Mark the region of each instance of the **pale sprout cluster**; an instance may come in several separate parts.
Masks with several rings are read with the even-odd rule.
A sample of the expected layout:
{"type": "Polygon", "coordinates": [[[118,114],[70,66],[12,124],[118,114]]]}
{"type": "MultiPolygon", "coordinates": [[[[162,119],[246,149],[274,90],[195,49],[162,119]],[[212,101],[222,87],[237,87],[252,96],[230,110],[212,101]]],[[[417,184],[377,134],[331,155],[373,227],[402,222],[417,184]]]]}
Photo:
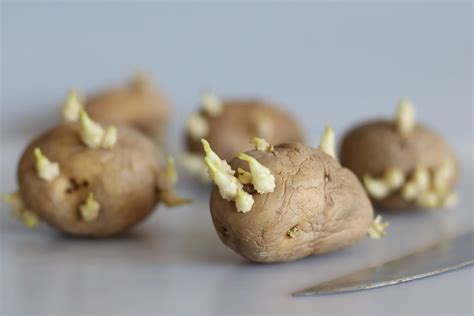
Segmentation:
{"type": "Polygon", "coordinates": [[[78,93],[73,89],[71,89],[68,94],[68,95],[67,99],[62,108],[62,116],[65,122],[75,122],[79,120],[79,114],[82,109],[83,109],[82,102],[83,97],[78,95],[78,93]]]}
{"type": "MultiPolygon", "coordinates": [[[[180,163],[191,173],[198,176],[201,181],[206,182],[210,181],[209,175],[208,168],[201,154],[183,153],[180,158],[180,163]]],[[[266,140],[262,138],[255,137],[249,142],[253,144],[257,150],[269,152],[273,152],[273,145],[269,144],[266,140]]],[[[238,175],[243,174],[243,178],[239,179],[243,184],[251,183],[249,179],[248,182],[243,182],[241,181],[246,181],[245,178],[248,178],[250,174],[244,170],[239,167],[238,175]],[[244,173],[248,173],[248,175],[245,174],[244,173]],[[240,169],[242,172],[239,171],[240,169]]]]}
{"type": "Polygon", "coordinates": [[[100,204],[95,200],[94,195],[93,193],[89,193],[89,194],[84,204],[81,205],[79,209],[80,210],[81,218],[85,221],[92,221],[96,219],[98,217],[100,209],[100,204]]]}
{"type": "Polygon", "coordinates": [[[109,126],[104,130],[102,126],[90,119],[86,112],[81,109],[79,117],[80,126],[81,126],[80,132],[81,140],[90,148],[103,148],[107,149],[111,148],[116,144],[117,140],[117,128],[114,126],[109,126]]]}
{"type": "Polygon", "coordinates": [[[376,199],[382,199],[397,191],[403,199],[408,202],[412,202],[421,207],[430,208],[448,207],[456,205],[457,200],[457,196],[455,192],[450,191],[449,185],[454,176],[454,162],[450,159],[446,159],[440,166],[430,169],[419,167],[409,174],[405,175],[400,168],[393,167],[387,170],[381,178],[375,178],[370,175],[365,175],[363,180],[364,185],[370,196],[376,199]]]}
{"type": "Polygon", "coordinates": [[[238,168],[237,172],[238,176],[237,175],[239,182],[241,182],[243,184],[251,184],[252,178],[252,177],[251,173],[241,168],[238,168]]]}
{"type": "Polygon", "coordinates": [[[334,131],[331,127],[327,126],[326,127],[321,137],[319,149],[333,158],[337,160],[337,158],[335,146],[335,135],[334,131]]]}
{"type": "Polygon", "coordinates": [[[259,161],[252,157],[243,153],[237,155],[238,158],[248,162],[250,170],[249,172],[239,168],[237,178],[234,173],[236,173],[226,161],[221,159],[211,148],[207,140],[201,139],[205,153],[204,161],[208,169],[210,178],[216,185],[222,198],[228,201],[234,201],[238,212],[244,213],[250,211],[254,203],[253,196],[243,189],[243,184],[252,184],[255,190],[260,194],[266,194],[274,191],[275,187],[275,179],[268,168],[262,165],[259,161]],[[240,175],[245,175],[245,180],[241,182],[244,178],[240,175]]]}
{"type": "Polygon", "coordinates": [[[214,117],[219,115],[222,113],[223,109],[222,101],[214,94],[210,93],[206,93],[202,95],[201,100],[202,107],[205,112],[214,117]]]}
{"type": "MultiPolygon", "coordinates": [[[[211,127],[206,116],[211,117],[216,117],[222,114],[224,108],[223,103],[214,93],[206,93],[201,96],[201,105],[202,113],[196,113],[191,115],[187,120],[187,131],[189,136],[195,140],[199,140],[209,135],[211,127]]],[[[268,116],[261,113],[254,114],[255,134],[261,136],[262,138],[256,137],[250,142],[255,144],[257,150],[270,151],[274,148],[269,144],[263,138],[273,136],[274,129],[273,122],[268,116]]],[[[181,156],[180,161],[183,166],[190,172],[196,175],[204,182],[209,181],[208,168],[204,162],[201,154],[186,153],[181,156]]]]}
{"type": "Polygon", "coordinates": [[[255,145],[256,149],[262,151],[273,152],[273,145],[269,144],[265,139],[257,137],[255,137],[249,142],[255,145]]]}
{"type": "Polygon", "coordinates": [[[370,196],[376,199],[382,199],[386,197],[393,192],[397,191],[404,185],[405,179],[405,175],[401,169],[396,167],[392,167],[387,169],[382,177],[378,178],[373,177],[368,174],[364,176],[363,181],[364,185],[370,196]]]}
{"type": "Polygon", "coordinates": [[[370,238],[375,239],[380,239],[386,235],[386,233],[385,228],[386,228],[390,225],[388,221],[383,222],[382,220],[382,216],[381,215],[377,215],[376,217],[369,228],[367,232],[370,238]]]}
{"type": "Polygon", "coordinates": [[[169,156],[167,159],[166,166],[162,174],[163,179],[165,179],[165,186],[168,187],[174,187],[176,184],[178,180],[178,175],[177,173],[175,161],[173,157],[169,156]]]}
{"type": "Polygon", "coordinates": [[[176,165],[175,161],[173,157],[169,156],[166,162],[166,167],[158,174],[158,178],[157,189],[159,193],[159,200],[169,206],[174,206],[183,204],[191,202],[191,200],[187,199],[177,196],[175,189],[176,184],[178,180],[178,174],[176,170],[176,165]]]}
{"type": "MultiPolygon", "coordinates": [[[[186,153],[182,155],[180,160],[183,166],[190,172],[198,176],[203,182],[207,182],[209,179],[207,168],[203,160],[202,155],[198,154],[186,153]]],[[[190,116],[187,121],[187,131],[191,138],[198,140],[207,136],[210,131],[209,123],[204,115],[198,113],[190,116]]],[[[220,115],[224,109],[221,101],[218,97],[211,93],[202,94],[201,101],[201,105],[204,112],[210,116],[213,117],[220,115]]]]}
{"type": "MultiPolygon", "coordinates": [[[[210,127],[206,117],[201,114],[193,114],[188,118],[187,125],[187,129],[189,134],[193,139],[197,140],[207,136],[210,130],[210,127]]],[[[203,111],[211,117],[215,117],[221,114],[223,110],[223,106],[221,101],[216,95],[209,93],[205,93],[201,98],[201,104],[203,111]]]]}
{"type": "MultiPolygon", "coordinates": [[[[269,169],[263,165],[256,159],[248,154],[242,153],[237,154],[237,158],[247,162],[249,166],[249,172],[239,167],[236,173],[227,162],[219,157],[211,148],[208,142],[204,139],[201,139],[205,153],[204,162],[208,168],[209,176],[216,185],[222,198],[228,201],[234,201],[238,212],[246,212],[250,211],[254,203],[253,197],[243,189],[243,185],[252,185],[255,190],[258,194],[264,194],[273,192],[276,186],[275,182],[275,178],[269,169]]],[[[327,154],[335,158],[335,139],[333,130],[328,126],[325,130],[321,139],[320,149],[327,154]]],[[[257,150],[268,152],[273,152],[274,147],[262,138],[254,137],[251,141],[255,146],[257,150]]]]}
{"type": "Polygon", "coordinates": [[[242,160],[248,162],[250,170],[251,182],[254,188],[258,193],[263,194],[269,193],[274,191],[275,185],[275,179],[268,168],[264,167],[260,162],[253,157],[244,153],[239,153],[236,157],[242,160]]]}
{"type": "Polygon", "coordinates": [[[397,130],[397,132],[403,136],[405,136],[412,131],[416,124],[415,120],[416,116],[413,104],[409,99],[402,99],[399,103],[396,114],[395,118],[395,122],[397,130]]]}
{"type": "Polygon", "coordinates": [[[105,129],[99,124],[90,119],[90,118],[82,106],[80,98],[74,90],[70,90],[67,100],[62,109],[62,115],[64,120],[68,122],[75,122],[79,121],[81,127],[80,132],[81,139],[89,148],[103,148],[108,149],[113,147],[117,141],[117,128],[114,126],[109,126],[105,129]]]}
{"type": "Polygon", "coordinates": [[[205,117],[199,114],[193,114],[188,118],[187,123],[187,129],[190,136],[194,139],[199,139],[207,136],[210,128],[208,123],[205,117]]]}
{"type": "Polygon", "coordinates": [[[49,182],[53,180],[60,174],[60,170],[58,162],[52,162],[41,152],[40,148],[35,148],[33,152],[36,160],[36,169],[38,177],[45,181],[49,182]]]}
{"type": "Polygon", "coordinates": [[[253,198],[243,197],[243,195],[249,195],[248,193],[242,190],[243,186],[234,175],[235,173],[229,164],[225,160],[221,160],[219,156],[212,150],[207,140],[201,139],[205,153],[205,156],[204,160],[209,172],[209,176],[219,189],[220,194],[222,198],[228,201],[236,201],[238,194],[239,196],[239,203],[236,202],[236,207],[239,212],[248,212],[251,208],[253,204],[253,198]],[[243,205],[244,201],[248,204],[243,205]]]}
{"type": "Polygon", "coordinates": [[[19,192],[14,193],[10,194],[3,197],[4,201],[11,206],[11,212],[12,216],[22,221],[24,225],[28,228],[34,228],[39,224],[39,219],[37,215],[29,209],[28,209],[23,201],[19,192]]]}
{"type": "MultiPolygon", "coordinates": [[[[275,150],[274,149],[273,145],[269,144],[265,139],[257,137],[255,137],[249,142],[255,145],[256,150],[267,152],[272,152],[275,150]]],[[[237,177],[240,183],[245,184],[252,184],[252,173],[245,170],[241,168],[238,168],[237,173],[237,177]]],[[[254,163],[253,161],[249,161],[249,165],[251,169],[254,163]]],[[[249,158],[246,158],[239,157],[239,159],[246,160],[248,161],[249,158]]],[[[242,155],[249,156],[242,153],[238,155],[242,155]]],[[[251,160],[253,158],[251,157],[250,157],[251,160]]]]}

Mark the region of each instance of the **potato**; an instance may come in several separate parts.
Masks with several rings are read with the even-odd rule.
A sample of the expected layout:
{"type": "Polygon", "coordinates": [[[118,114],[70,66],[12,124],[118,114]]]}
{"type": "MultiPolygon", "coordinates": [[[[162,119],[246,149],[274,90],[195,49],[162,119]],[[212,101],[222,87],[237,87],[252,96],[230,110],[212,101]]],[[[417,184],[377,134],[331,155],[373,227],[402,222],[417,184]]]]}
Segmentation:
{"type": "Polygon", "coordinates": [[[354,172],[363,183],[375,206],[384,209],[436,208],[453,204],[457,198],[453,190],[456,183],[459,170],[456,156],[446,141],[434,131],[425,125],[415,123],[413,105],[407,100],[401,100],[396,120],[376,120],[363,123],[351,129],[343,139],[340,154],[341,164],[354,172]]]}
{"type": "Polygon", "coordinates": [[[52,128],[31,142],[22,155],[18,167],[19,195],[15,196],[21,205],[16,207],[20,214],[33,214],[64,233],[73,235],[98,237],[114,235],[127,231],[147,217],[160,201],[173,204],[177,200],[172,187],[177,180],[171,166],[164,168],[165,160],[154,144],[139,132],[127,127],[109,128],[105,129],[88,118],[86,113],[82,111],[80,123],[68,123],[52,128]]]}
{"type": "MultiPolygon", "coordinates": [[[[139,130],[152,138],[161,139],[164,133],[171,111],[168,99],[159,91],[154,87],[150,79],[142,74],[138,74],[128,85],[121,87],[111,88],[91,97],[86,99],[84,107],[92,119],[105,124],[115,124],[131,126],[139,130]]],[[[69,119],[66,113],[65,121],[75,121],[78,114],[72,114],[72,119],[69,119]]],[[[73,94],[70,98],[75,96],[73,94]]],[[[67,109],[67,102],[65,107],[67,109]]]]}
{"type": "Polygon", "coordinates": [[[357,178],[348,169],[341,167],[338,161],[320,149],[314,149],[299,143],[284,143],[265,150],[251,150],[233,159],[226,168],[224,160],[221,174],[211,170],[218,169],[219,161],[209,153],[205,159],[215,184],[210,199],[210,209],[213,222],[219,236],[223,243],[247,259],[257,262],[284,262],[337,250],[358,242],[371,230],[376,239],[381,237],[387,224],[378,221],[378,227],[372,227],[373,211],[369,200],[357,178]],[[235,182],[233,173],[235,169],[240,185],[235,182]],[[233,195],[231,183],[235,184],[237,188],[233,195]]]}
{"type": "Polygon", "coordinates": [[[294,142],[303,142],[303,134],[298,122],[287,113],[281,110],[275,105],[256,99],[227,99],[222,101],[211,95],[204,95],[202,102],[202,108],[200,112],[190,117],[185,137],[188,155],[185,164],[190,165],[194,159],[196,167],[187,169],[194,169],[194,173],[201,173],[205,179],[206,173],[201,171],[206,168],[202,165],[202,158],[203,152],[200,139],[205,138],[211,143],[217,154],[225,159],[231,159],[237,152],[250,149],[254,146],[248,142],[254,137],[262,137],[271,143],[294,142]],[[201,161],[201,170],[198,168],[201,161]]]}

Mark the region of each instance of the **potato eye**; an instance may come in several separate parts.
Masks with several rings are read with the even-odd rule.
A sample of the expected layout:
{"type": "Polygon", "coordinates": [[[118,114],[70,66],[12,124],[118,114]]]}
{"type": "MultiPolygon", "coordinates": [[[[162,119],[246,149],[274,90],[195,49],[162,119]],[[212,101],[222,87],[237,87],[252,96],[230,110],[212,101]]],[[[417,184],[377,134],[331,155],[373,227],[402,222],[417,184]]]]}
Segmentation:
{"type": "Polygon", "coordinates": [[[299,231],[299,227],[300,226],[296,225],[292,227],[285,233],[286,237],[291,239],[295,237],[299,231]]]}
{"type": "Polygon", "coordinates": [[[79,187],[79,185],[75,179],[76,178],[70,178],[69,181],[72,187],[75,188],[79,187]]]}
{"type": "Polygon", "coordinates": [[[328,171],[325,171],[324,176],[324,180],[326,184],[328,182],[331,181],[331,177],[328,171]]]}
{"type": "Polygon", "coordinates": [[[73,192],[82,189],[80,188],[85,188],[89,187],[89,181],[87,180],[79,181],[72,177],[68,179],[70,184],[65,191],[68,194],[74,193],[73,192]]]}
{"type": "Polygon", "coordinates": [[[221,234],[226,237],[230,236],[229,235],[227,228],[223,226],[220,226],[219,231],[220,229],[221,234]]]}

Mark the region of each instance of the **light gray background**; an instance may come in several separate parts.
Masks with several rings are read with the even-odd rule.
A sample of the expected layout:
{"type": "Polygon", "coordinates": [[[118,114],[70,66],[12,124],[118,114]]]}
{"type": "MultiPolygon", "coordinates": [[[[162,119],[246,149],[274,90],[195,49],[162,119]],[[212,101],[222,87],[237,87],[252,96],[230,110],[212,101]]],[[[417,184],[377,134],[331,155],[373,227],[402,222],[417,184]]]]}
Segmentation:
{"type": "Polygon", "coordinates": [[[90,315],[149,314],[345,314],[473,314],[473,272],[472,268],[409,284],[361,293],[298,299],[288,296],[291,291],[397,256],[473,227],[472,206],[472,86],[472,3],[468,1],[425,1],[289,2],[240,1],[224,2],[122,2],[88,1],[71,3],[48,1],[42,3],[3,1],[1,17],[1,175],[0,192],[15,191],[15,167],[22,149],[31,138],[57,120],[57,108],[71,86],[89,94],[109,85],[122,83],[136,68],[149,71],[172,100],[176,111],[168,142],[173,153],[179,153],[181,129],[187,115],[195,108],[201,91],[209,88],[224,96],[258,96],[275,101],[291,111],[306,128],[309,143],[316,145],[325,123],[331,123],[339,136],[356,121],[374,116],[391,116],[398,98],[410,96],[416,105],[419,119],[434,127],[452,143],[462,160],[464,171],[460,186],[462,204],[456,210],[386,216],[392,223],[388,237],[379,242],[367,240],[345,251],[281,265],[251,265],[220,243],[211,224],[207,206],[207,188],[197,188],[185,176],[180,190],[195,199],[194,205],[171,210],[162,207],[130,236],[111,240],[93,241],[62,238],[45,226],[31,233],[8,216],[8,209],[3,203],[0,209],[1,264],[0,311],[5,315],[30,314],[86,314],[90,315]]]}

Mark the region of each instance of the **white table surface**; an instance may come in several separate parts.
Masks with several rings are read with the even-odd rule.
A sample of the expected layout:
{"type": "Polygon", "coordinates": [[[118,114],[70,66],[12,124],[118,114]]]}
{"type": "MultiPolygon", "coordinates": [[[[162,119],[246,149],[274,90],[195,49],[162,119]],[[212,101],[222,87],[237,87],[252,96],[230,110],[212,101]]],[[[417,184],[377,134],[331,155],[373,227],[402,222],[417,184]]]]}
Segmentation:
{"type": "Polygon", "coordinates": [[[295,114],[306,128],[309,143],[316,144],[325,122],[331,122],[339,135],[355,121],[375,115],[392,115],[397,98],[406,95],[413,97],[421,119],[438,129],[451,142],[461,158],[463,171],[459,186],[461,205],[451,210],[385,216],[391,223],[387,237],[380,241],[367,240],[342,251],[283,264],[266,265],[249,263],[219,242],[211,222],[207,203],[208,189],[183,176],[180,181],[180,192],[196,201],[191,205],[169,210],[161,205],[148,220],[127,236],[112,239],[96,240],[65,238],[44,225],[31,232],[8,216],[8,207],[2,203],[0,207],[0,314],[5,315],[223,315],[231,314],[292,315],[351,314],[370,315],[407,314],[473,314],[473,269],[469,268],[401,285],[357,293],[293,299],[291,292],[363,267],[398,257],[442,239],[459,234],[473,228],[472,101],[472,8],[470,2],[359,2],[355,4],[336,2],[248,2],[138,3],[89,1],[72,4],[49,2],[43,4],[4,2],[2,6],[2,82],[0,152],[0,193],[16,190],[15,171],[18,157],[29,140],[56,120],[57,107],[70,85],[89,92],[121,80],[137,67],[149,70],[172,98],[177,114],[170,129],[169,146],[172,153],[180,152],[180,134],[185,118],[193,109],[202,87],[210,87],[223,95],[260,95],[277,101],[295,114]]]}

